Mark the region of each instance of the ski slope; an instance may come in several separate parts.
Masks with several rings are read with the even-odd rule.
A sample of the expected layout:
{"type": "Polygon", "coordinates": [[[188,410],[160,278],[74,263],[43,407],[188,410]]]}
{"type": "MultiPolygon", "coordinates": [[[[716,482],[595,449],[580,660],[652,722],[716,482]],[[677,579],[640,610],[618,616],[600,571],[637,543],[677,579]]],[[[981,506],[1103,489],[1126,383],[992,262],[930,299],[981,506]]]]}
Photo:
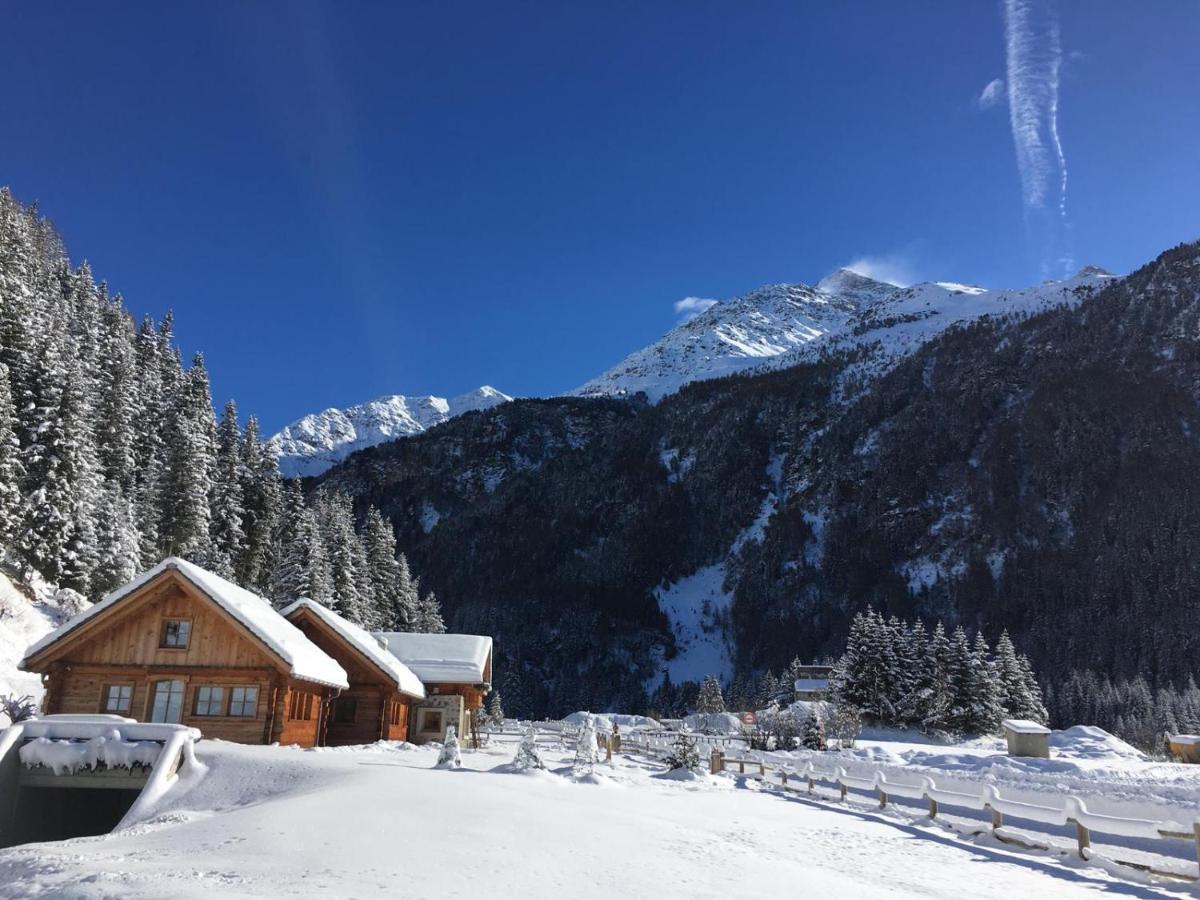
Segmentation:
{"type": "MultiPolygon", "coordinates": [[[[483,752],[464,752],[464,770],[434,770],[437,749],[398,744],[319,751],[200,742],[195,749],[210,771],[198,785],[140,823],[113,835],[0,850],[0,897],[271,897],[302,896],[442,898],[484,896],[492,898],[758,898],[775,896],[929,898],[1094,897],[1106,892],[1135,897],[1192,896],[1177,889],[1119,879],[1097,866],[1011,850],[985,837],[967,841],[942,831],[867,814],[829,809],[760,788],[755,782],[727,776],[680,782],[656,777],[663,768],[640,757],[620,757],[589,784],[552,771],[521,775],[499,771],[516,749],[511,738],[483,752]]],[[[569,772],[566,752],[548,752],[550,767],[569,772]]]]}

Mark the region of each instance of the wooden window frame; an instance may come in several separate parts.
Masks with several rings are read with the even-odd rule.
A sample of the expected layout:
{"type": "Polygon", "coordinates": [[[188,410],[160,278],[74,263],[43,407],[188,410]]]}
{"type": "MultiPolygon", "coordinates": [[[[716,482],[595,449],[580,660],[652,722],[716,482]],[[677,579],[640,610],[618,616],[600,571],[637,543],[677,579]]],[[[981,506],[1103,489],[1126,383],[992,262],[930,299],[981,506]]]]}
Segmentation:
{"type": "Polygon", "coordinates": [[[192,716],[199,718],[216,718],[228,716],[228,698],[226,694],[226,686],[218,684],[204,684],[194,686],[192,702],[192,716]],[[217,712],[200,712],[200,698],[201,692],[206,690],[210,692],[210,698],[206,703],[211,710],[212,705],[211,692],[215,691],[221,693],[217,702],[217,712]]]}
{"type": "Polygon", "coordinates": [[[229,686],[229,697],[226,707],[228,718],[253,720],[257,718],[260,689],[259,685],[240,684],[229,686]],[[244,710],[247,702],[245,698],[245,692],[254,691],[254,698],[251,705],[251,713],[233,713],[234,701],[234,692],[238,690],[243,690],[243,698],[241,702],[244,710]]]}
{"type": "Polygon", "coordinates": [[[177,675],[169,675],[161,677],[154,678],[149,681],[149,688],[147,696],[147,706],[146,721],[154,724],[154,707],[159,685],[166,683],[179,683],[182,687],[180,703],[179,723],[172,723],[166,722],[166,724],[179,724],[186,718],[186,704],[189,682],[185,677],[177,675]]]}
{"type": "Polygon", "coordinates": [[[160,627],[158,650],[188,650],[190,647],[190,642],[192,635],[192,621],[191,617],[163,617],[161,629],[160,627]],[[187,638],[185,643],[181,644],[171,644],[167,643],[167,632],[170,625],[186,623],[187,627],[187,638]]]}
{"type": "Polygon", "coordinates": [[[132,713],[134,697],[136,693],[136,685],[132,682],[124,682],[116,681],[102,684],[99,708],[101,714],[122,714],[129,717],[132,713]],[[114,688],[129,688],[129,698],[127,707],[123,709],[110,708],[108,704],[110,690],[114,688]]]}

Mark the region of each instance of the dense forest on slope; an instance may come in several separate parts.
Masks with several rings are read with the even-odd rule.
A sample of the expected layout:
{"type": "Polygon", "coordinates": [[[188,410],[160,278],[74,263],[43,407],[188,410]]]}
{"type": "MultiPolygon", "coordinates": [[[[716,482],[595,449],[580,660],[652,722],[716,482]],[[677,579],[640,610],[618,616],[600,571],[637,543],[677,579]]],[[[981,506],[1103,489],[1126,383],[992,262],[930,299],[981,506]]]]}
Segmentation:
{"type": "Polygon", "coordinates": [[[36,574],[92,600],[170,555],[182,556],[281,603],[306,594],[369,626],[433,631],[442,628],[435,596],[420,594],[388,524],[370,508],[355,516],[346,498],[323,493],[306,505],[297,485],[281,483],[275,457],[261,440],[254,417],[242,429],[234,403],[228,402],[218,423],[202,355],[185,368],[173,338],[172,316],[136,322],[119,298],[95,280],[87,263],[74,267],[53,224],[0,187],[0,561],[22,579],[36,574]]]}
{"type": "Polygon", "coordinates": [[[836,355],[780,372],[695,383],[655,405],[609,400],[523,400],[445,424],[428,434],[359,453],[317,482],[384,510],[457,629],[496,633],[506,703],[531,714],[610,704],[632,709],[654,685],[657,657],[673,652],[670,629],[654,598],[655,588],[723,560],[733,601],[726,620],[739,673],[785,668],[794,656],[829,656],[841,651],[852,615],[864,609],[983,630],[993,641],[1005,627],[1052,683],[1088,666],[1120,676],[1182,682],[1191,670],[1200,575],[1190,552],[1200,531],[1194,474],[1200,461],[1199,248],[1186,244],[1080,304],[1024,319],[988,319],[943,335],[878,379],[856,380],[853,360],[836,355]],[[775,490],[782,494],[760,534],[739,541],[775,490]],[[771,463],[781,466],[782,485],[772,486],[771,463]]]}

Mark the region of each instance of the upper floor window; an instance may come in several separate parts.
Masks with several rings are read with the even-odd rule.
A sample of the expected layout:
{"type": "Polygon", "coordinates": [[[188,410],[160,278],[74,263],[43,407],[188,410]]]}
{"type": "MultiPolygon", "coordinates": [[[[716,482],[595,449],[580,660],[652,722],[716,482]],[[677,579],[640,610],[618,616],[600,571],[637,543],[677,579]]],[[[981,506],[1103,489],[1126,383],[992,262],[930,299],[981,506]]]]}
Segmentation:
{"type": "Polygon", "coordinates": [[[185,649],[189,646],[191,622],[186,619],[166,619],[164,623],[160,644],[161,648],[178,649],[185,649]]]}

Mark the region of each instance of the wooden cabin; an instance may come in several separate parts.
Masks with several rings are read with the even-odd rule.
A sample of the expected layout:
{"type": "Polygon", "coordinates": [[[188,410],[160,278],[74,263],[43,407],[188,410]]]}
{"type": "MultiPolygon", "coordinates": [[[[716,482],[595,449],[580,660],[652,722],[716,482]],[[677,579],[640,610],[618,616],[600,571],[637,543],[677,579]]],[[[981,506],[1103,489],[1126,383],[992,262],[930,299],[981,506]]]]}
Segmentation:
{"type": "Polygon", "coordinates": [[[459,634],[432,634],[401,632],[378,632],[375,636],[385,643],[390,653],[416,674],[425,686],[426,699],[414,704],[408,739],[415,743],[444,740],[448,726],[454,726],[459,735],[471,734],[472,712],[483,707],[485,695],[491,690],[493,645],[491,637],[459,634]]]}
{"type": "Polygon", "coordinates": [[[330,713],[325,717],[320,744],[338,746],[371,743],[378,740],[407,740],[412,703],[424,700],[427,695],[421,681],[410,669],[392,655],[380,639],[313,600],[302,597],[280,613],[348,673],[349,688],[333,699],[330,713]]]}
{"type": "Polygon", "coordinates": [[[205,737],[255,744],[280,743],[314,747],[320,739],[323,715],[333,697],[350,686],[344,669],[264,599],[182,559],[170,558],[113,592],[29,648],[19,668],[41,674],[46,690],[43,706],[45,713],[113,713],[147,722],[181,723],[199,728],[205,737]]]}

